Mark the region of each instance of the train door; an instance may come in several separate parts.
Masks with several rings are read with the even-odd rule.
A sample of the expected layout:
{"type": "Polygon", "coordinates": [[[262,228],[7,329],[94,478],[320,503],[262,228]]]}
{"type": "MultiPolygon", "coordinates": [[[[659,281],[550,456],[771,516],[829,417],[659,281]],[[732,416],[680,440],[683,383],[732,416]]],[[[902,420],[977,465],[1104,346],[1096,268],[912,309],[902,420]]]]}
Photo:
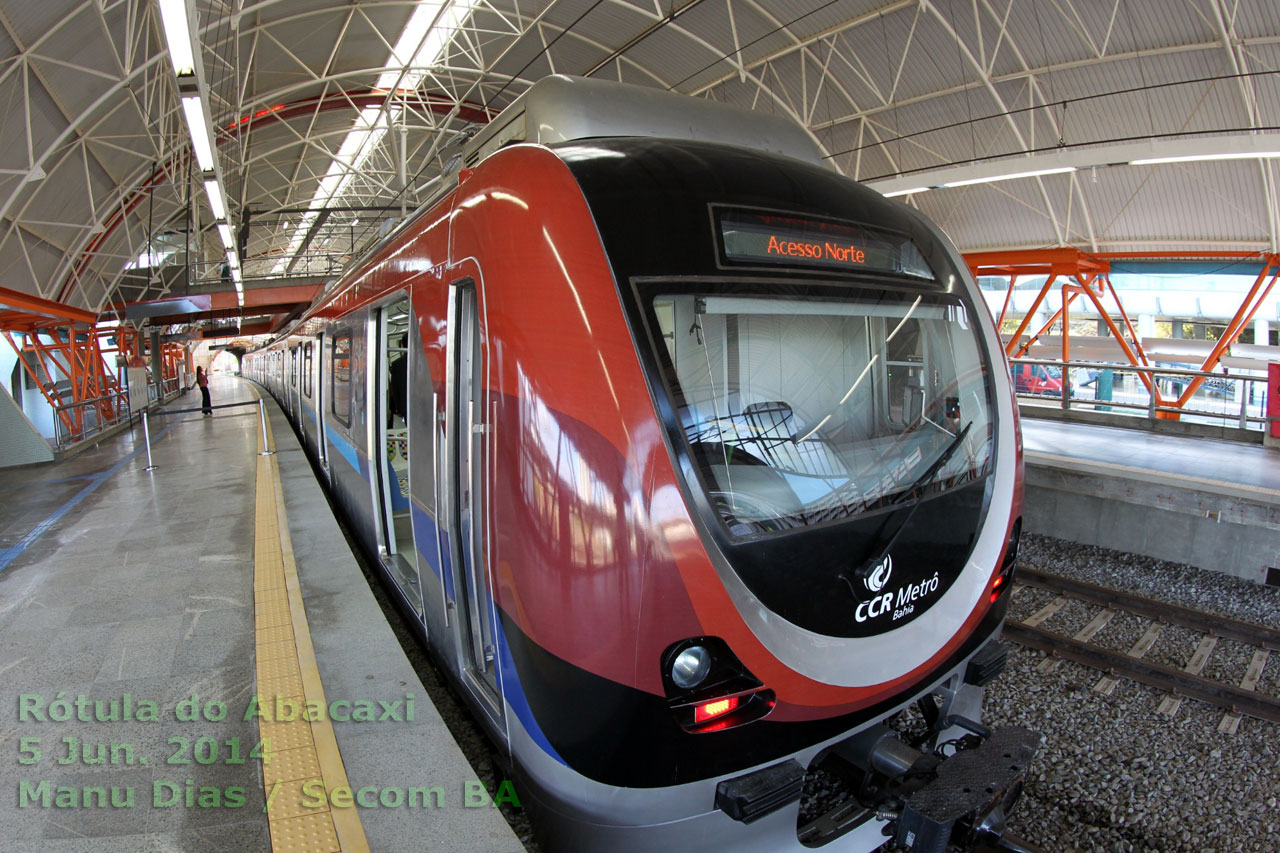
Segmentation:
{"type": "Polygon", "coordinates": [[[492,420],[488,417],[487,398],[484,389],[485,363],[476,290],[473,282],[465,281],[452,288],[449,348],[449,409],[447,413],[451,490],[453,564],[458,574],[455,585],[460,597],[459,643],[464,680],[490,716],[496,730],[503,732],[495,624],[496,615],[489,578],[488,473],[491,467],[488,450],[492,445],[492,420]]]}
{"type": "Polygon", "coordinates": [[[322,470],[328,475],[329,467],[325,431],[325,419],[324,415],[326,402],[324,375],[324,333],[316,334],[314,345],[315,356],[313,360],[314,366],[313,386],[315,390],[313,401],[314,405],[317,454],[322,470]]]}
{"type": "Polygon", "coordinates": [[[293,348],[294,372],[295,381],[292,390],[293,422],[300,425],[302,421],[302,401],[304,386],[304,347],[300,344],[293,348]]]}
{"type": "Polygon", "coordinates": [[[297,413],[298,409],[297,402],[298,393],[299,351],[297,345],[288,348],[288,384],[285,389],[286,399],[286,409],[292,422],[297,423],[297,413]]]}
{"type": "Polygon", "coordinates": [[[403,297],[377,311],[377,380],[374,429],[375,445],[370,457],[377,459],[377,467],[384,549],[384,564],[419,618],[423,618],[423,597],[413,530],[410,496],[408,363],[408,333],[412,315],[408,297],[403,297]]]}

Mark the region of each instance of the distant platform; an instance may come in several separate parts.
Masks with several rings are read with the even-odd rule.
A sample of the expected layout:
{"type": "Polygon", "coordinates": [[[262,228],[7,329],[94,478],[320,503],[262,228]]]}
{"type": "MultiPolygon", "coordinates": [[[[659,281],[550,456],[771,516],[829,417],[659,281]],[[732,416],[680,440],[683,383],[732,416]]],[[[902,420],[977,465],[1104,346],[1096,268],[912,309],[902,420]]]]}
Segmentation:
{"type": "Polygon", "coordinates": [[[1026,527],[1027,531],[1188,564],[1263,583],[1280,562],[1280,450],[1208,438],[1176,436],[1114,427],[1024,417],[1022,421],[1027,478],[1026,527]]]}

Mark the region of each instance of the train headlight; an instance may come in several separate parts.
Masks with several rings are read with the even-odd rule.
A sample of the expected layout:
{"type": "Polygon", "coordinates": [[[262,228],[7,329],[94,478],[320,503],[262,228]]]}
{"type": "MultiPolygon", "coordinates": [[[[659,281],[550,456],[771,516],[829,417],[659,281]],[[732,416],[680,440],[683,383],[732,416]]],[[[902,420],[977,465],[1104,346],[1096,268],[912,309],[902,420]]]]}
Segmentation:
{"type": "Polygon", "coordinates": [[[711,656],[707,649],[701,646],[692,646],[680,652],[672,664],[671,675],[672,681],[682,689],[689,689],[695,687],[703,682],[711,670],[711,656]]]}
{"type": "Polygon", "coordinates": [[[721,638],[710,636],[688,637],[671,645],[662,654],[660,664],[668,706],[680,726],[687,732],[699,734],[725,730],[746,724],[767,716],[776,705],[776,694],[747,670],[721,638]]]}

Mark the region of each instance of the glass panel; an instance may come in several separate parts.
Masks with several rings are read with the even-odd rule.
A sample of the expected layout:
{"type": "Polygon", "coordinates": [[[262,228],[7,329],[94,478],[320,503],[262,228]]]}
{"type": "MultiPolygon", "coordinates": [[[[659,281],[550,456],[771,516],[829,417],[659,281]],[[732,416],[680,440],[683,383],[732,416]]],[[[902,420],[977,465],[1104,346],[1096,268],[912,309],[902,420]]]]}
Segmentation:
{"type": "Polygon", "coordinates": [[[351,368],[351,334],[346,332],[333,338],[333,357],[332,412],[343,425],[349,425],[351,392],[350,388],[351,368]]]}
{"type": "Polygon", "coordinates": [[[653,317],[663,342],[662,353],[689,451],[698,465],[706,493],[733,535],[746,536],[847,519],[892,502],[954,487],[984,474],[990,462],[992,429],[988,382],[974,329],[965,306],[951,297],[856,290],[844,299],[725,293],[661,294],[652,298],[653,317]]]}

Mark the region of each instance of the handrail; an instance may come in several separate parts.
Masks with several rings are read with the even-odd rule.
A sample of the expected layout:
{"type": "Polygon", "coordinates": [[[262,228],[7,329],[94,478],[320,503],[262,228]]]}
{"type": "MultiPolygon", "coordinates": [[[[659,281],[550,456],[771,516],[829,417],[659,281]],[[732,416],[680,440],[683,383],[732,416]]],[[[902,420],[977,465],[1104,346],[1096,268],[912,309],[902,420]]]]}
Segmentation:
{"type": "Polygon", "coordinates": [[[132,417],[132,413],[127,392],[121,391],[110,394],[53,407],[54,413],[54,442],[56,450],[64,450],[132,417]],[[74,412],[78,409],[84,409],[77,417],[63,418],[61,414],[74,412]],[[104,411],[110,413],[104,417],[104,411]]]}
{"type": "MultiPolygon", "coordinates": [[[[1062,410],[1100,411],[1109,412],[1116,409],[1146,412],[1146,417],[1153,420],[1165,415],[1180,419],[1224,421],[1231,420],[1238,429],[1264,429],[1273,419],[1266,415],[1266,396],[1269,390],[1266,375],[1247,375],[1241,372],[1229,372],[1226,367],[1220,372],[1206,372],[1199,369],[1086,361],[1067,361],[1044,359],[1010,358],[1009,366],[1027,365],[1051,367],[1060,369],[1061,387],[1047,392],[1018,391],[1015,379],[1015,396],[1021,400],[1058,401],[1062,410]],[[1194,408],[1161,404],[1158,394],[1141,387],[1129,392],[1140,398],[1145,397],[1145,403],[1133,400],[1081,397],[1076,392],[1076,384],[1071,379],[1069,372],[1076,369],[1122,374],[1146,374],[1155,379],[1209,379],[1227,383],[1241,383],[1241,389],[1232,388],[1227,392],[1239,399],[1239,410],[1194,408]],[[1242,383],[1264,383],[1261,399],[1254,400],[1242,383]]],[[[1192,399],[1204,399],[1204,395],[1217,389],[1223,389],[1223,385],[1210,386],[1205,384],[1192,399]]]]}
{"type": "Polygon", "coordinates": [[[1018,358],[1010,358],[1010,364],[1026,364],[1072,368],[1101,369],[1108,369],[1118,372],[1141,372],[1164,375],[1183,375],[1193,377],[1237,379],[1244,381],[1266,381],[1266,376],[1250,376],[1240,373],[1228,373],[1226,369],[1222,372],[1209,372],[1188,368],[1172,368],[1153,365],[1135,365],[1128,363],[1109,363],[1076,361],[1064,362],[1057,360],[1018,358]]]}

